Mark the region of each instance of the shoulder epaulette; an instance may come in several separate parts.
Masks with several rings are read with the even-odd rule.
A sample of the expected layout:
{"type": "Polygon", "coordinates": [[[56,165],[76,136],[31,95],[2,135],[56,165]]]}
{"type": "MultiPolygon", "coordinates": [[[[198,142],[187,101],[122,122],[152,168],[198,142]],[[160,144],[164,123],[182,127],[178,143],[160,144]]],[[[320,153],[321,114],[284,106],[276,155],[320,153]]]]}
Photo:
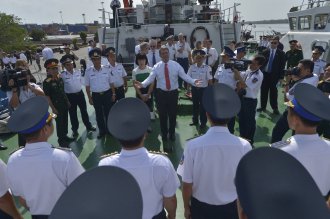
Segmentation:
{"type": "Polygon", "coordinates": [[[49,78],[45,79],[46,82],[50,82],[52,79],[53,78],[49,78]]]}
{"type": "Polygon", "coordinates": [[[290,144],[291,143],[290,139],[286,140],[273,143],[268,146],[276,148],[281,148],[286,146],[290,144]]]}
{"type": "Polygon", "coordinates": [[[100,160],[101,159],[115,155],[120,154],[117,152],[112,152],[114,153],[107,154],[100,156],[100,160]]]}
{"type": "Polygon", "coordinates": [[[157,151],[147,151],[152,154],[155,154],[167,156],[169,155],[165,152],[157,151]]]}
{"type": "Polygon", "coordinates": [[[20,146],[20,147],[10,153],[10,155],[11,155],[17,151],[24,148],[24,146],[20,146]]]}

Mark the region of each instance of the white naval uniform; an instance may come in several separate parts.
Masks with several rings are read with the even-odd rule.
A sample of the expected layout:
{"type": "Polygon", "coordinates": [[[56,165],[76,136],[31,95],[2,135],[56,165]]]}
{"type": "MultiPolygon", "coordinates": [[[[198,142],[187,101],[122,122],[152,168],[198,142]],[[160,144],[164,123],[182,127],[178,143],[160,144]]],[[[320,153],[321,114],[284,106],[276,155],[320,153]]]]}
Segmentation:
{"type": "MultiPolygon", "coordinates": [[[[219,56],[217,50],[214,48],[205,48],[203,49],[205,52],[207,56],[209,53],[210,56],[208,58],[208,65],[213,66],[218,59],[219,56]]],[[[205,64],[206,62],[207,57],[205,57],[204,62],[205,64]]]]}
{"type": "Polygon", "coordinates": [[[10,60],[11,65],[12,64],[16,64],[17,60],[18,59],[14,56],[13,56],[9,58],[10,60]]]}
{"type": "Polygon", "coordinates": [[[230,133],[227,127],[215,126],[209,129],[203,136],[193,139],[187,142],[185,147],[183,156],[176,172],[182,177],[182,181],[186,183],[192,183],[192,196],[201,202],[213,205],[225,205],[232,202],[237,199],[236,188],[234,182],[237,167],[240,160],[247,152],[251,150],[251,146],[249,142],[241,138],[235,136],[230,133]]]}
{"type": "Polygon", "coordinates": [[[112,78],[112,82],[114,83],[115,88],[116,88],[120,87],[124,85],[124,77],[128,76],[127,75],[126,71],[123,66],[122,64],[116,62],[114,67],[109,63],[110,64],[106,67],[109,67],[110,71],[110,77],[112,78]]]}
{"type": "Polygon", "coordinates": [[[191,78],[201,80],[201,84],[202,85],[198,86],[204,88],[208,86],[208,81],[213,79],[212,78],[211,72],[212,70],[210,66],[203,64],[199,67],[198,68],[197,64],[193,64],[195,65],[191,65],[187,73],[191,78]]]}
{"type": "MultiPolygon", "coordinates": [[[[31,98],[36,96],[36,95],[31,89],[27,88],[26,89],[25,91],[23,87],[20,87],[19,94],[19,99],[20,103],[22,103],[31,98]]],[[[13,94],[12,91],[7,91],[6,93],[9,101],[11,100],[13,94]]],[[[40,88],[40,86],[34,83],[29,82],[32,87],[35,88],[40,88]]]]}
{"type": "Polygon", "coordinates": [[[175,195],[180,183],[172,164],[166,156],[149,153],[144,147],[133,150],[122,150],[120,154],[115,155],[104,158],[99,162],[99,166],[115,166],[123,168],[133,175],[137,181],[141,190],[143,202],[143,219],[150,219],[161,212],[164,208],[163,201],[163,197],[171,197],[175,195]]]}
{"type": "Polygon", "coordinates": [[[92,92],[97,92],[97,93],[106,91],[110,89],[110,85],[112,82],[112,78],[110,75],[110,68],[107,66],[100,66],[102,67],[98,70],[95,69],[93,65],[86,70],[85,77],[85,86],[90,86],[91,93],[92,92]]]}
{"type": "Polygon", "coordinates": [[[315,87],[317,87],[318,83],[319,83],[319,79],[318,75],[314,73],[313,76],[302,80],[297,81],[293,86],[294,87],[290,88],[286,94],[286,98],[291,101],[293,100],[294,96],[294,90],[296,85],[302,83],[306,83],[311,85],[315,87]]]}
{"type": "Polygon", "coordinates": [[[10,58],[6,56],[7,57],[3,57],[2,60],[3,64],[6,65],[10,63],[10,58]]]}
{"type": "Polygon", "coordinates": [[[191,49],[188,43],[187,42],[181,43],[179,40],[175,45],[176,53],[176,55],[175,53],[176,58],[188,58],[188,54],[191,53],[191,49]],[[182,48],[184,48],[184,50],[180,53],[178,50],[182,48]]]}
{"type": "Polygon", "coordinates": [[[330,190],[330,141],[323,139],[316,134],[304,135],[300,134],[296,134],[284,142],[278,142],[271,145],[273,147],[278,147],[284,151],[290,154],[298,160],[309,172],[316,183],[321,192],[323,196],[326,196],[330,190]]]}
{"type": "Polygon", "coordinates": [[[319,60],[314,61],[314,66],[313,73],[319,76],[324,73],[324,68],[327,63],[323,60],[321,59],[317,59],[319,60]]]}
{"type": "Polygon", "coordinates": [[[241,76],[245,82],[245,84],[248,86],[244,89],[246,90],[246,95],[244,95],[244,97],[249,98],[256,99],[258,98],[258,94],[260,90],[263,79],[263,74],[261,70],[259,69],[256,71],[251,71],[249,68],[247,71],[243,72],[241,72],[241,76]]]}
{"type": "Polygon", "coordinates": [[[81,73],[79,70],[73,69],[73,71],[72,73],[65,71],[63,71],[60,75],[64,82],[64,89],[65,93],[77,93],[81,91],[82,89],[82,80],[81,73]]]}
{"type": "Polygon", "coordinates": [[[234,78],[234,74],[232,70],[230,68],[226,69],[224,68],[224,64],[220,64],[214,76],[214,78],[219,82],[217,83],[222,83],[227,85],[231,87],[231,88],[235,90],[236,89],[236,85],[237,83],[235,79],[234,78]]]}
{"type": "Polygon", "coordinates": [[[8,192],[9,188],[9,184],[7,178],[6,168],[6,164],[0,159],[0,198],[2,197],[8,192]]]}
{"type": "MultiPolygon", "coordinates": [[[[168,64],[169,76],[171,88],[170,91],[177,90],[178,88],[178,77],[180,77],[185,81],[190,84],[194,86],[195,79],[193,79],[186,74],[181,66],[181,65],[174,61],[170,60],[169,60],[167,64],[168,64]]],[[[156,64],[148,78],[142,82],[142,86],[145,87],[151,84],[156,78],[157,82],[157,88],[158,88],[164,91],[168,91],[166,88],[166,83],[164,69],[165,71],[165,63],[162,61],[156,64]]]]}
{"type": "Polygon", "coordinates": [[[167,42],[166,47],[168,48],[169,52],[169,59],[171,60],[175,60],[176,56],[175,58],[176,51],[175,44],[171,44],[173,45],[171,47],[167,42]]]}
{"type": "Polygon", "coordinates": [[[45,47],[42,51],[43,60],[45,60],[45,61],[49,59],[54,58],[54,54],[52,49],[48,47],[45,47]]]}
{"type": "Polygon", "coordinates": [[[59,198],[64,191],[78,176],[84,172],[84,169],[79,162],[76,156],[70,151],[52,148],[52,145],[46,142],[39,142],[35,143],[27,143],[25,147],[14,152],[9,158],[7,166],[7,172],[9,184],[13,195],[22,197],[26,202],[30,212],[33,215],[50,215],[53,208],[59,198]]]}

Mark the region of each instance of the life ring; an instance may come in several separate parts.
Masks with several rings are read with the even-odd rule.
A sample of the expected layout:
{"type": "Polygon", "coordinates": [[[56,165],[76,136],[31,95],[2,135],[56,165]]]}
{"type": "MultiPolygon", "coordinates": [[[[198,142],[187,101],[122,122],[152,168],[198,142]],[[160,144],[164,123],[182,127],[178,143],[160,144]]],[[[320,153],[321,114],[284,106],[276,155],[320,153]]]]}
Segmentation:
{"type": "Polygon", "coordinates": [[[190,46],[193,50],[194,46],[194,42],[196,41],[196,37],[195,39],[194,35],[197,30],[204,30],[206,34],[208,40],[209,38],[210,40],[210,36],[208,30],[203,26],[199,26],[195,28],[194,28],[190,36],[190,46]]]}

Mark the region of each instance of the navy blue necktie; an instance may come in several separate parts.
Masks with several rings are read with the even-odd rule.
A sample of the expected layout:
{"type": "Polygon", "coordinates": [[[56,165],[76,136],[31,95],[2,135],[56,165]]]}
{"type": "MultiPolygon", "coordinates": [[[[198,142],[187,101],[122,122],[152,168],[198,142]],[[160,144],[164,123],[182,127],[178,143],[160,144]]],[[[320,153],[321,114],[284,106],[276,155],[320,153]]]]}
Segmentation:
{"type": "Polygon", "coordinates": [[[272,70],[272,65],[274,58],[275,52],[272,48],[271,52],[268,64],[267,72],[271,72],[272,70]]]}
{"type": "Polygon", "coordinates": [[[208,57],[209,53],[209,49],[207,49],[207,54],[205,55],[207,55],[206,59],[205,64],[208,65],[209,59],[209,55],[208,57]]]}
{"type": "Polygon", "coordinates": [[[156,63],[156,61],[155,52],[153,52],[152,63],[153,61],[153,67],[156,63]]]}

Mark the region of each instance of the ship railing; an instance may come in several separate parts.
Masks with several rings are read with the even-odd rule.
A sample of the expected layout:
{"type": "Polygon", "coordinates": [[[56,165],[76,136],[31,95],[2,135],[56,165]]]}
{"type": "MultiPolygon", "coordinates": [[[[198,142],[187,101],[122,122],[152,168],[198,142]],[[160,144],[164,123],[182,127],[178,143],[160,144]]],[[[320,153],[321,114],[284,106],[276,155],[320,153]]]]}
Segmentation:
{"type": "MultiPolygon", "coordinates": [[[[221,23],[236,23],[242,21],[239,15],[240,13],[236,10],[237,2],[234,6],[221,10],[221,4],[210,4],[194,5],[192,10],[183,11],[183,13],[172,13],[172,22],[179,23],[185,23],[189,22],[198,23],[208,23],[212,22],[221,23]]],[[[136,8],[128,8],[118,8],[115,19],[115,27],[120,26],[132,26],[138,24],[163,24],[167,23],[165,17],[165,11],[159,11],[155,12],[153,7],[144,8],[144,17],[143,23],[138,23],[137,12],[136,8]]]]}
{"type": "Polygon", "coordinates": [[[301,11],[304,10],[320,7],[326,6],[330,6],[330,1],[328,0],[321,0],[319,1],[311,1],[307,3],[299,5],[300,6],[293,6],[290,10],[289,12],[301,11]]]}

